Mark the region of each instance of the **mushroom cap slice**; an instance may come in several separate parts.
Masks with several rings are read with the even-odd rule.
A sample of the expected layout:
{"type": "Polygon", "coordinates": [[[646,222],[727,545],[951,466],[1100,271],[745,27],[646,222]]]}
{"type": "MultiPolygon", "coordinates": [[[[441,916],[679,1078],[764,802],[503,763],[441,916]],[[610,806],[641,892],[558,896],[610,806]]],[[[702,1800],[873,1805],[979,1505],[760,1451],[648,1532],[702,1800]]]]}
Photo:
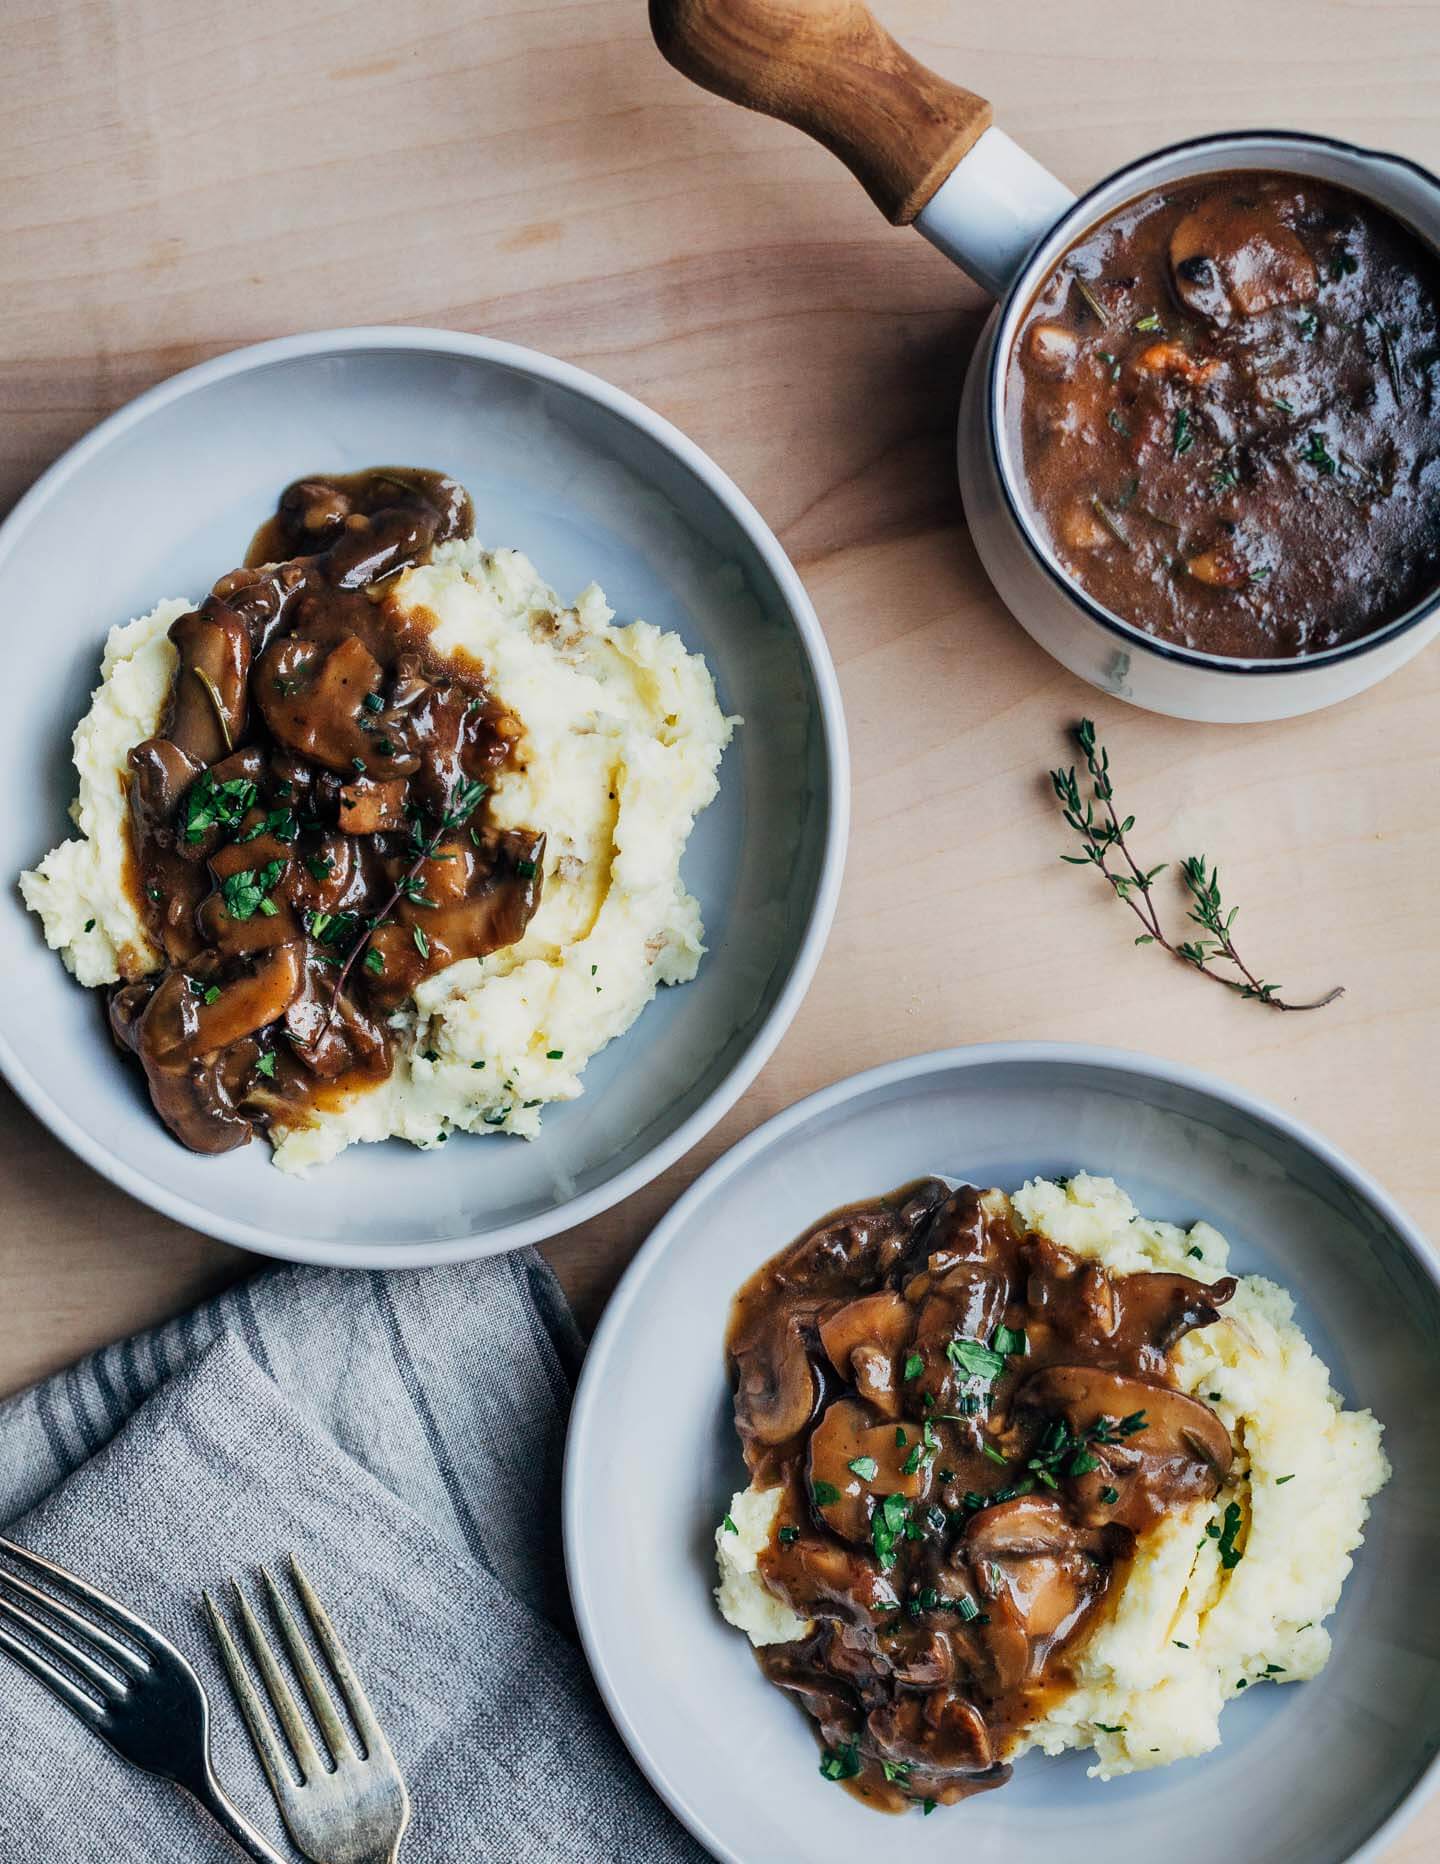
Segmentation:
{"type": "Polygon", "coordinates": [[[1220,327],[1283,306],[1310,302],[1320,286],[1315,264],[1299,237],[1265,198],[1245,202],[1217,192],[1203,199],[1177,223],[1171,236],[1169,254],[1173,289],[1184,308],[1220,327]]]}
{"type": "Polygon", "coordinates": [[[815,1501],[816,1510],[834,1533],[855,1545],[867,1543],[871,1533],[872,1499],[897,1494],[915,1501],[929,1492],[931,1459],[921,1456],[908,1474],[904,1467],[921,1441],[919,1428],[900,1430],[891,1422],[878,1423],[870,1407],[854,1399],[838,1399],[830,1405],[810,1438],[808,1468],[812,1498],[835,1491],[837,1499],[832,1502],[815,1501]],[[906,1440],[897,1444],[897,1434],[906,1440]]]}

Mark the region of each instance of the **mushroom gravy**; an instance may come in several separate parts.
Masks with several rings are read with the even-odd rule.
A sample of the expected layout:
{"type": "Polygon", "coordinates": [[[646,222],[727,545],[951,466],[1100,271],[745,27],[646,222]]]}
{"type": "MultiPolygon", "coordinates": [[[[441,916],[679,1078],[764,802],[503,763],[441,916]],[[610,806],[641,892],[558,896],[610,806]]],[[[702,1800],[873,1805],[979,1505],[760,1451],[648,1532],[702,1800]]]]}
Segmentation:
{"type": "Polygon", "coordinates": [[[874,1806],[894,1811],[916,1802],[950,1803],[1007,1781],[1013,1739],[1070,1686],[1069,1662],[1125,1574],[1139,1535],[1169,1508],[1215,1498],[1233,1459],[1229,1434],[1210,1406],[1175,1389],[1168,1354],[1187,1332],[1215,1321],[1236,1287],[1171,1273],[1116,1274],[1022,1228],[1003,1194],[928,1179],[829,1216],[761,1268],[736,1295],[727,1338],[737,1428],[754,1484],[783,1491],[772,1537],[758,1564],[766,1585],[814,1628],[803,1638],[756,1651],[762,1670],[812,1715],[825,1748],[820,1770],[874,1806]]]}
{"type": "Polygon", "coordinates": [[[1089,597],[1144,632],[1197,651],[1229,657],[1281,658],[1311,654],[1371,635],[1431,593],[1440,578],[1440,260],[1388,212],[1343,188],[1287,174],[1242,171],[1205,177],[1144,195],[1110,215],[1071,248],[1029,307],[1007,367],[1006,424],[1033,517],[1065,571],[1089,597]]]}
{"type": "Polygon", "coordinates": [[[359,474],[302,480],[286,489],[242,567],[221,578],[205,601],[169,629],[179,658],[158,733],[130,751],[128,795],[133,879],[143,920],[165,967],[113,990],[109,1016],[116,1039],[142,1061],[156,1109],[177,1138],[197,1152],[223,1152],[248,1141],[255,1127],[303,1125],[308,1110],[384,1078],[393,1063],[388,1018],[428,974],[518,941],[539,903],[544,835],[489,825],[485,797],[496,772],[518,754],[523,726],[489,695],[482,667],[437,656],[424,626],[389,600],[394,578],[445,540],[470,536],[474,517],[464,488],[434,472],[379,467],[359,474]]]}

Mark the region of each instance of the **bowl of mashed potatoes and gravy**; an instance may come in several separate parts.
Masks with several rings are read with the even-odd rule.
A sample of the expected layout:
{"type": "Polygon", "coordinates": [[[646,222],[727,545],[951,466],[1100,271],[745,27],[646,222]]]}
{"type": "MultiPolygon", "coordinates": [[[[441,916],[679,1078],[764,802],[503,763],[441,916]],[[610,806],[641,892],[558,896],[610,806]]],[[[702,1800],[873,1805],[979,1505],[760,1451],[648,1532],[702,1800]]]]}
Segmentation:
{"type": "Polygon", "coordinates": [[[80,833],[22,876],[23,895],[80,981],[108,987],[111,1032],[141,1063],[157,1115],[190,1151],[222,1154],[265,1132],[283,1169],[306,1169],[356,1140],[397,1136],[431,1147],[458,1131],[534,1135],[545,1103],[574,1096],[588,1057],[631,1023],[659,985],[693,977],[702,949],[698,907],[679,881],[679,861],[696,814],[715,796],[720,758],[735,723],[721,714],[705,662],[642,621],[616,628],[596,588],[565,606],[515,551],[480,551],[466,490],[438,472],[387,467],[300,480],[286,489],[240,568],[222,577],[198,608],[174,599],[111,635],[101,684],[76,734],[80,833]]]}
{"type": "Polygon", "coordinates": [[[752,1276],[736,1296],[727,1339],[736,1424],[750,1477],[715,1533],[721,1612],[752,1639],[761,1671],[812,1717],[822,1748],[820,1773],[880,1810],[933,1809],[1006,1784],[1025,1751],[1093,1747],[1104,1780],[1199,1753],[1218,1742],[1220,1707],[1255,1683],[1313,1678],[1329,1654],[1323,1619],[1335,1606],[1373,1496],[1390,1474],[1374,1417],[1344,1410],[1276,1284],[1226,1274],[1227,1242],[1206,1224],[1187,1230],[1145,1219],[1114,1182],[1083,1173],[1064,1183],[1033,1179],[1014,1195],[927,1179],[828,1216],[752,1276]]]}

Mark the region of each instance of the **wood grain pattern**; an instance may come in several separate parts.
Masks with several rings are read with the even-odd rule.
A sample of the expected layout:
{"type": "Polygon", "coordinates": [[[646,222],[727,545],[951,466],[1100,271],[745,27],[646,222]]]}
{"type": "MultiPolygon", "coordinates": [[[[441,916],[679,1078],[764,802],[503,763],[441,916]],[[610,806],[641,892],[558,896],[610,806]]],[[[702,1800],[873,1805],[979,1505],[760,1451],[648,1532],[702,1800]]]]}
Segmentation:
{"type": "MultiPolygon", "coordinates": [[[[959,519],[952,431],[961,377],[984,307],[979,294],[916,235],[889,231],[833,157],[781,124],[707,97],[659,59],[641,7],[618,0],[432,0],[413,10],[362,0],[257,0],[244,10],[182,0],[10,0],[0,72],[0,506],[104,413],[171,371],[238,343],[337,322],[429,321],[526,342],[601,372],[688,430],[753,496],[796,561],[821,614],[845,691],[855,769],[855,825],[841,910],[824,964],[793,1029],[740,1107],[662,1182],[547,1249],[588,1324],[647,1229],[693,1175],[743,1132],[803,1094],[867,1065],[944,1044],[1024,1036],[1121,1043],[1204,1066],[1310,1121],[1375,1173],[1433,1234],[1439,1232],[1440,816],[1434,801],[1440,650],[1338,711],[1257,730],[1182,725],[1100,701],[1040,653],[990,594],[959,519]],[[1042,779],[1082,708],[1098,718],[1150,860],[1202,850],[1221,862],[1250,954],[1296,992],[1346,983],[1343,1003],[1312,1017],[1280,1017],[1227,999],[1131,941],[1127,918],[1081,873],[1058,864],[1063,839],[1042,779]]],[[[1349,136],[1440,167],[1440,11],[1395,0],[1216,0],[1200,15],[1179,0],[1080,0],[1039,12],[966,0],[883,0],[884,23],[923,61],[989,95],[1005,128],[1076,188],[1159,143],[1219,127],[1279,124],[1349,136]]],[[[81,1168],[0,1089],[0,1389],[10,1389],[235,1272],[241,1259],[150,1214],[81,1168]]],[[[1440,1805],[1392,1846],[1385,1864],[1417,1864],[1440,1851],[1440,1805]]],[[[0,611],[12,639],[45,621],[0,611]]]]}
{"type": "Polygon", "coordinates": [[[859,0],[650,0],[650,21],[657,44],[671,64],[711,92],[800,128],[841,158],[893,225],[909,225],[992,120],[989,102],[929,70],[900,46],[859,0]]]}

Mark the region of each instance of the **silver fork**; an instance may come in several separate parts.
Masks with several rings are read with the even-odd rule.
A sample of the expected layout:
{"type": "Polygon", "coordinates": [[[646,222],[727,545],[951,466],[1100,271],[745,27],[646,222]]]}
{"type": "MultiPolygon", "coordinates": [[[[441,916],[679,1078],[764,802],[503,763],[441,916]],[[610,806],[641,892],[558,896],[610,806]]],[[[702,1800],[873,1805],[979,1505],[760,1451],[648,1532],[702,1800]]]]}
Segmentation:
{"type": "Polygon", "coordinates": [[[186,1789],[258,1864],[285,1864],[283,1859],[228,1799],[214,1774],[209,1749],[209,1703],[199,1679],[185,1658],[166,1638],[132,1611],[59,1566],[0,1536],[0,1549],[45,1587],[0,1568],[0,1646],[127,1762],[186,1789]],[[13,1634],[12,1625],[24,1631],[30,1643],[13,1634]]]}
{"type": "Polygon", "coordinates": [[[294,1779],[235,1640],[208,1590],[202,1597],[218,1650],[288,1830],[298,1849],[316,1864],[394,1864],[410,1815],[410,1800],[401,1772],[346,1651],[294,1554],[290,1556],[291,1577],[312,1629],[342,1695],[363,1750],[359,1752],[336,1711],[331,1695],[285,1600],[267,1568],[259,1569],[266,1596],[333,1765],[328,1770],[259,1622],[236,1581],[230,1580],[238,1612],[263,1684],[300,1773],[294,1779]]]}

